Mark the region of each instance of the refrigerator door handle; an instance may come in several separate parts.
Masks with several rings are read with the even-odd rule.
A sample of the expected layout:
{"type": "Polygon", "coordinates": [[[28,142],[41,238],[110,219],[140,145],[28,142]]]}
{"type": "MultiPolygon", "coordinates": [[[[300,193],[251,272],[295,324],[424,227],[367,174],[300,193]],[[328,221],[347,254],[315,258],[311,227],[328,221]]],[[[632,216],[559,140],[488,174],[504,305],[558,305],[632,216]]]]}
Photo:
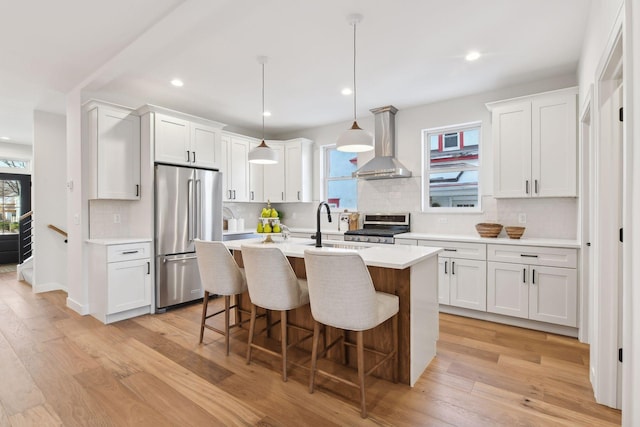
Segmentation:
{"type": "Polygon", "coordinates": [[[189,241],[193,241],[194,237],[194,218],[195,212],[194,205],[193,188],[194,186],[193,179],[188,179],[187,183],[188,187],[187,192],[188,196],[187,207],[187,223],[188,221],[187,227],[188,233],[187,237],[189,241]]]}
{"type": "Polygon", "coordinates": [[[195,238],[202,239],[202,228],[201,219],[200,215],[202,207],[202,185],[200,179],[195,179],[194,194],[195,204],[194,215],[194,224],[195,238]]]}
{"type": "Polygon", "coordinates": [[[170,256],[165,256],[163,259],[163,263],[172,262],[184,261],[186,260],[197,259],[197,256],[194,255],[194,256],[175,258],[174,258],[170,256]]]}

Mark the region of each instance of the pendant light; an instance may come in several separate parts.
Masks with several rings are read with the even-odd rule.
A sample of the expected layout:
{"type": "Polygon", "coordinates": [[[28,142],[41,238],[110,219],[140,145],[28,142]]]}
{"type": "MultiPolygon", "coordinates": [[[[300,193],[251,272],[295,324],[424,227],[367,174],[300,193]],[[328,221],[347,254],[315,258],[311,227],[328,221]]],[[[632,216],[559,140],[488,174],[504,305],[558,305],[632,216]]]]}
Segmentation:
{"type": "Polygon", "coordinates": [[[373,150],[374,147],[372,135],[359,127],[356,117],[356,27],[363,17],[359,14],[352,14],[347,17],[350,24],[353,25],[353,111],[354,121],[352,127],[340,134],[336,142],[336,148],[338,151],[353,152],[361,152],[373,150]]]}
{"type": "Polygon", "coordinates": [[[262,108],[261,112],[262,118],[262,141],[260,145],[252,149],[248,154],[248,160],[250,163],[263,164],[274,164],[278,163],[278,156],[277,152],[270,148],[266,143],[264,139],[264,119],[265,115],[264,100],[264,75],[265,63],[267,62],[268,58],[264,56],[259,56],[258,61],[262,66],[262,108]]]}

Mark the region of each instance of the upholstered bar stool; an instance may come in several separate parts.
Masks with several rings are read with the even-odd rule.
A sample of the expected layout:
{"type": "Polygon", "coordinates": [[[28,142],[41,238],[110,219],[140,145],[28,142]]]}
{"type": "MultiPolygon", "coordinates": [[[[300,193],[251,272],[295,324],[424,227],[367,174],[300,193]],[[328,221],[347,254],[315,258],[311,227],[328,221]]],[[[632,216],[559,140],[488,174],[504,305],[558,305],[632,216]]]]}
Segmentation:
{"type": "Polygon", "coordinates": [[[224,335],[225,341],[226,355],[229,355],[230,344],[229,339],[230,328],[238,326],[247,320],[240,322],[237,315],[239,310],[249,315],[247,311],[238,309],[237,296],[248,290],[243,269],[238,266],[230,252],[221,241],[209,241],[195,240],[197,261],[201,280],[205,291],[203,302],[199,342],[202,343],[205,328],[209,329],[224,335]],[[210,294],[224,295],[225,308],[211,314],[207,314],[209,299],[210,294]],[[218,315],[224,313],[224,331],[206,323],[207,319],[218,315]],[[230,325],[230,309],[236,309],[236,319],[234,324],[230,325]],[[231,306],[231,296],[236,296],[236,302],[231,306]]]}
{"type": "MultiPolygon", "coordinates": [[[[397,296],[381,292],[376,292],[369,272],[361,256],[357,252],[331,251],[324,249],[307,249],[304,256],[309,290],[311,310],[314,321],[314,334],[312,352],[309,393],[314,391],[316,372],[336,380],[360,389],[361,405],[361,416],[366,419],[367,413],[365,399],[365,377],[387,361],[392,359],[393,367],[393,380],[397,383],[398,373],[398,322],[399,300],[397,296]],[[318,346],[321,324],[339,329],[356,332],[356,341],[358,384],[317,368],[318,346]],[[392,348],[387,354],[364,347],[363,332],[381,324],[390,319],[392,320],[392,348]],[[364,350],[373,352],[385,357],[366,372],[364,364],[364,350]]],[[[342,335],[323,349],[321,357],[329,349],[341,341],[343,345],[353,346],[342,335]]]]}
{"type": "MultiPolygon", "coordinates": [[[[251,360],[252,349],[255,348],[282,358],[282,375],[283,381],[287,381],[287,349],[303,341],[312,337],[311,330],[287,323],[287,311],[306,305],[310,302],[306,280],[297,278],[289,262],[283,252],[276,247],[261,245],[242,245],[241,250],[247,281],[249,295],[252,305],[247,354],[247,365],[251,360]],[[279,353],[258,345],[253,342],[255,330],[257,307],[281,312],[281,352],[279,353]],[[287,328],[293,328],[309,332],[296,342],[289,344],[287,337],[287,328]]],[[[275,326],[278,322],[266,327],[275,326]]]]}

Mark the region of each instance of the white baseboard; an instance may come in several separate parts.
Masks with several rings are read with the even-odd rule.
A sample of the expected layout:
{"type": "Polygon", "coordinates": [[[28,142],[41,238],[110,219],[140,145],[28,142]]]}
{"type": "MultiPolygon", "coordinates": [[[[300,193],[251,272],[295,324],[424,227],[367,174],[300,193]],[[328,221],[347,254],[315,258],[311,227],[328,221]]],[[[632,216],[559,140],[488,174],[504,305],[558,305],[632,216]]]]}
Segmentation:
{"type": "Polygon", "coordinates": [[[53,282],[48,283],[35,285],[32,285],[33,292],[36,293],[41,293],[45,292],[61,290],[66,292],[67,290],[66,286],[63,285],[59,283],[53,282]]]}
{"type": "Polygon", "coordinates": [[[66,298],[67,306],[81,315],[85,315],[89,314],[89,308],[88,304],[84,305],[79,303],[72,299],[68,297],[66,298]]]}

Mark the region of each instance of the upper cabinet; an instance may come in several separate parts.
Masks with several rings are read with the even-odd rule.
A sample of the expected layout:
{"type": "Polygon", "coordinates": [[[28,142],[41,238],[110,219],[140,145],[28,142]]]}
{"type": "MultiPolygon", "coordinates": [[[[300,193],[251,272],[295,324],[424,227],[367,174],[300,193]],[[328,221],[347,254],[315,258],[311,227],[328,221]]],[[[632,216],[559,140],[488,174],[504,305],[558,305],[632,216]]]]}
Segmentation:
{"type": "Polygon", "coordinates": [[[268,141],[267,143],[271,149],[277,153],[278,163],[265,165],[263,167],[263,171],[264,175],[263,182],[264,187],[263,192],[264,201],[277,202],[285,202],[285,185],[286,181],[285,172],[285,146],[281,143],[272,141],[268,141]]]}
{"type": "Polygon", "coordinates": [[[221,158],[223,159],[220,171],[223,172],[223,200],[243,202],[250,201],[249,178],[250,167],[248,161],[248,154],[252,144],[255,140],[241,135],[225,132],[221,136],[221,158]]]}
{"type": "Polygon", "coordinates": [[[133,110],[110,104],[92,101],[86,105],[85,137],[88,143],[90,161],[89,194],[89,199],[105,199],[140,200],[140,182],[141,176],[140,149],[141,145],[140,128],[140,118],[133,110]]]}
{"type": "Polygon", "coordinates": [[[223,124],[153,106],[144,106],[141,112],[152,114],[153,123],[154,155],[155,162],[214,169],[219,169],[224,167],[220,144],[220,137],[223,124]]]}
{"type": "Polygon", "coordinates": [[[577,88],[567,89],[487,104],[492,114],[492,136],[494,159],[494,198],[555,197],[577,197],[577,140],[576,136],[577,116],[576,106],[577,98],[577,88]]]}
{"type": "Polygon", "coordinates": [[[312,174],[313,152],[312,141],[302,138],[285,141],[285,154],[284,158],[285,168],[285,201],[292,202],[312,202],[312,174]]]}

